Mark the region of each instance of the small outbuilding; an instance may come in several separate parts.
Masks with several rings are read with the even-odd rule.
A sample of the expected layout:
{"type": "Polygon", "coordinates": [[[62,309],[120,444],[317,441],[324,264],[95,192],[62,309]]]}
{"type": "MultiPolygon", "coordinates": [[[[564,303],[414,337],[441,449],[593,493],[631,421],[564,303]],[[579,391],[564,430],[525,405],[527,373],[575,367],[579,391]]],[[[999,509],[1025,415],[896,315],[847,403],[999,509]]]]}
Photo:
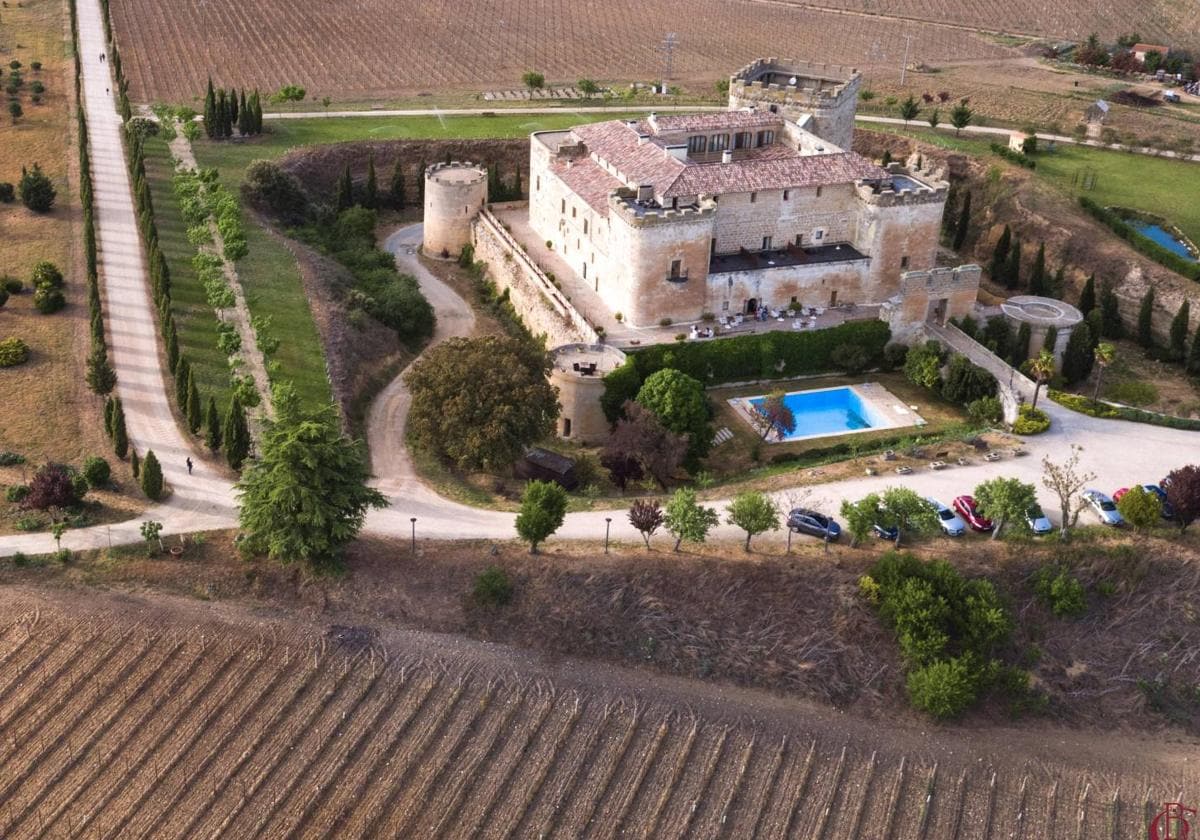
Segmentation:
{"type": "Polygon", "coordinates": [[[574,460],[546,449],[537,447],[529,449],[515,467],[516,476],[529,480],[533,479],[555,482],[568,491],[574,490],[578,485],[574,460]]]}
{"type": "Polygon", "coordinates": [[[1109,103],[1103,100],[1097,100],[1085,110],[1085,117],[1089,123],[1103,123],[1108,117],[1110,108],[1109,103]]]}

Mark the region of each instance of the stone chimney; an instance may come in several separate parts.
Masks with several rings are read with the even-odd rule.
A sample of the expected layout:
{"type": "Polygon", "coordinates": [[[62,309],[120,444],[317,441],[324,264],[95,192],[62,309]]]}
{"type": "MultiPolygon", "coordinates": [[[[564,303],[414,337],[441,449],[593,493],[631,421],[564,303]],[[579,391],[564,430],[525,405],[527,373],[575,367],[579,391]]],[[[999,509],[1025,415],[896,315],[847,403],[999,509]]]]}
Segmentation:
{"type": "Polygon", "coordinates": [[[722,157],[721,162],[726,164],[732,162],[732,151],[726,148],[722,153],[722,157]]]}

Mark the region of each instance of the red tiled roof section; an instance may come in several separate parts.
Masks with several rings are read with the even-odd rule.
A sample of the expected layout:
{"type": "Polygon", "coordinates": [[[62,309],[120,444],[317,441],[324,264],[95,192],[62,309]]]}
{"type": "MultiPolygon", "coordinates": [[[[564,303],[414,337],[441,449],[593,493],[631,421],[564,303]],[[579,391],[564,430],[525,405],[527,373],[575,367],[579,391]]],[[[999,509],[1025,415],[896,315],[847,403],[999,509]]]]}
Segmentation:
{"type": "Polygon", "coordinates": [[[564,184],[602,216],[608,216],[608,194],[624,186],[622,182],[610,174],[598,164],[589,158],[583,158],[568,164],[560,161],[554,163],[554,171],[564,184]]]}
{"type": "Polygon", "coordinates": [[[639,145],[637,131],[622,121],[610,121],[573,127],[572,132],[586,144],[589,153],[612,164],[632,186],[648,184],[654,186],[656,193],[661,194],[685,168],[684,163],[674,158],[661,146],[650,140],[639,145]]]}
{"type": "Polygon", "coordinates": [[[1157,52],[1161,53],[1165,56],[1169,51],[1168,46],[1142,43],[1137,43],[1131,48],[1131,52],[1137,53],[1140,52],[1157,52]]]}
{"type": "Polygon", "coordinates": [[[686,168],[664,193],[667,198],[707,194],[712,195],[846,183],[852,183],[861,179],[881,179],[887,177],[887,172],[856,153],[848,152],[773,159],[742,160],[729,163],[695,164],[686,168]]]}
{"type": "Polygon", "coordinates": [[[726,111],[710,113],[654,115],[654,130],[659,132],[728,130],[782,127],[783,118],[768,111],[726,111]]]}

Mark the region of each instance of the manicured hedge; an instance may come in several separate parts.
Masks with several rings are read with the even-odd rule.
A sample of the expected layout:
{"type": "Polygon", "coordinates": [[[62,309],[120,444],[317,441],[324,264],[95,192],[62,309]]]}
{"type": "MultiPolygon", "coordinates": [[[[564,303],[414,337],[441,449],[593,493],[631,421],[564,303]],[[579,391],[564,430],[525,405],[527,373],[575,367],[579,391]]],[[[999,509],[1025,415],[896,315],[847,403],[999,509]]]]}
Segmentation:
{"type": "Polygon", "coordinates": [[[655,345],[632,353],[626,365],[605,377],[604,411],[612,418],[626,397],[632,399],[645,378],[664,367],[677,369],[701,381],[706,387],[729,382],[791,378],[837,370],[830,357],[834,349],[843,345],[857,345],[867,352],[870,367],[879,363],[890,337],[890,328],[883,321],[855,321],[823,330],[799,332],[773,332],[696,342],[655,345]]]}
{"type": "Polygon", "coordinates": [[[1006,146],[996,143],[992,143],[990,147],[993,152],[1011,162],[1032,170],[1036,168],[1036,161],[1024,153],[1013,150],[1006,146]]]}
{"type": "Polygon", "coordinates": [[[1108,419],[1117,419],[1179,429],[1200,431],[1200,420],[1196,419],[1175,417],[1135,408],[1112,405],[1104,402],[1096,403],[1086,396],[1071,394],[1051,389],[1048,394],[1053,401],[1067,408],[1090,416],[1108,419]]]}
{"type": "Polygon", "coordinates": [[[1185,259],[1165,248],[1139,232],[1112,210],[1102,206],[1085,196],[1080,196],[1079,200],[1081,205],[1089,214],[1108,227],[1121,238],[1128,242],[1133,248],[1154,261],[1183,276],[1195,280],[1200,280],[1200,264],[1185,259]]]}

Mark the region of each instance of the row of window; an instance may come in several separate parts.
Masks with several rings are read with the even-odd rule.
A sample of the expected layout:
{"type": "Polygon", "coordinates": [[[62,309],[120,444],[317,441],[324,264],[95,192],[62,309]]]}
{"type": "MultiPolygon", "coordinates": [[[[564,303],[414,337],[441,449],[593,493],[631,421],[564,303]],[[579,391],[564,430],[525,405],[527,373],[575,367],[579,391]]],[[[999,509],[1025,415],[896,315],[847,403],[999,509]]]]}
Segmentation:
{"type": "MultiPolygon", "coordinates": [[[[723,133],[709,136],[703,135],[691,136],[688,141],[688,149],[689,155],[695,155],[720,152],[730,148],[731,134],[723,133]]],[[[771,145],[774,141],[774,130],[764,130],[756,133],[752,132],[740,132],[732,135],[733,149],[737,150],[754,148],[771,145]]]]}

